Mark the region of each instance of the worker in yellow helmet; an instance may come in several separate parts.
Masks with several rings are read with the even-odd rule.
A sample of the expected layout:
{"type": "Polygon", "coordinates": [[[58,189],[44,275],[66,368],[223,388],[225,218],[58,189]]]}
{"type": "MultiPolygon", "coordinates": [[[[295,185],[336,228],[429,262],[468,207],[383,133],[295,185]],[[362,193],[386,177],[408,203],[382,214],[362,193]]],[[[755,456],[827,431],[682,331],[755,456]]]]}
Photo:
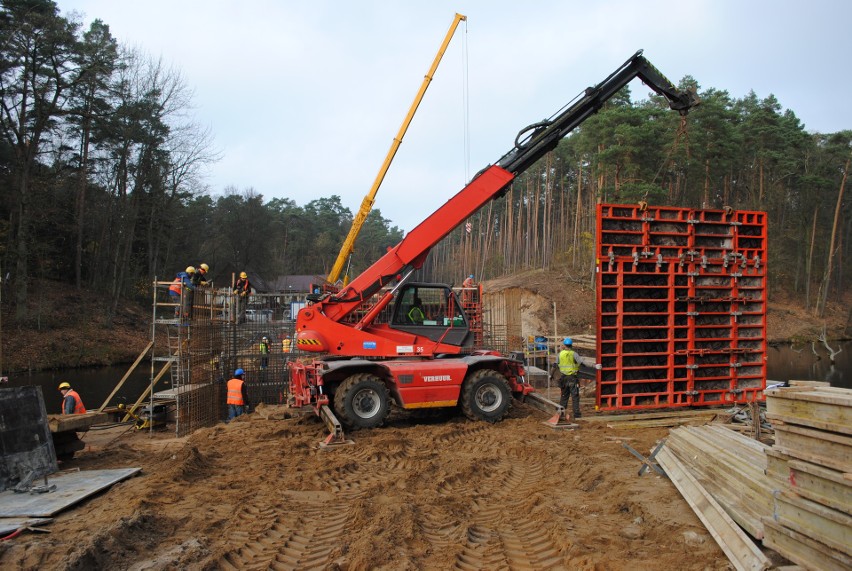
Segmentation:
{"type": "Polygon", "coordinates": [[[251,286],[246,272],[242,271],[235,285],[233,292],[236,298],[236,323],[242,323],[245,321],[245,315],[248,299],[251,293],[251,286]]]}
{"type": "Polygon", "coordinates": [[[209,285],[209,281],[207,277],[207,274],[209,270],[209,266],[205,263],[200,263],[192,277],[192,282],[196,287],[200,285],[204,286],[209,285]]]}
{"type": "Polygon", "coordinates": [[[78,393],[72,389],[70,384],[67,382],[61,382],[58,388],[62,395],[63,399],[62,410],[62,414],[68,415],[73,414],[85,414],[86,410],[78,393]]]}
{"type": "Polygon", "coordinates": [[[173,303],[176,303],[175,312],[175,317],[189,318],[192,305],[192,295],[195,288],[193,281],[193,277],[197,270],[192,266],[188,266],[183,272],[179,272],[169,288],[169,295],[173,303]]]}

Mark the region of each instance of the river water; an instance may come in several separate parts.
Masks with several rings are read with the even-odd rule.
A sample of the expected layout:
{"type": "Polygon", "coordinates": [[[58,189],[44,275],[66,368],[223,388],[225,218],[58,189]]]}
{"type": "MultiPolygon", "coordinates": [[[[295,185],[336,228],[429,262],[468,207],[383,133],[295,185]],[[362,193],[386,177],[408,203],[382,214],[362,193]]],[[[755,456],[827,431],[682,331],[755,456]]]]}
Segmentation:
{"type": "MultiPolygon", "coordinates": [[[[817,356],[810,345],[792,347],[788,345],[770,347],[767,353],[767,373],[768,383],[792,380],[811,380],[828,381],[834,386],[852,389],[852,340],[831,346],[842,351],[836,355],[833,366],[824,347],[816,346],[817,356]]],[[[114,366],[90,369],[68,369],[26,374],[10,374],[8,386],[41,385],[48,413],[60,413],[61,395],[57,388],[60,382],[67,381],[79,392],[87,408],[91,410],[99,407],[126,373],[129,366],[114,366]]],[[[148,386],[152,375],[150,363],[142,362],[108,404],[115,406],[121,402],[132,405],[148,386]]],[[[169,378],[167,374],[158,383],[156,391],[170,389],[169,378]]]]}

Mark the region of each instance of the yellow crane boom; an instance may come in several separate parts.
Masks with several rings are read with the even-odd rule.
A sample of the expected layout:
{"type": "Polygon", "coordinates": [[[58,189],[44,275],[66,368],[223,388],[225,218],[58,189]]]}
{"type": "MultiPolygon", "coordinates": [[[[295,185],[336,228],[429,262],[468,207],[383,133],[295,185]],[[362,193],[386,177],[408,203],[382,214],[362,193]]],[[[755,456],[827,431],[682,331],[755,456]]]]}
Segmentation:
{"type": "Polygon", "coordinates": [[[454,19],[434,60],[396,136],[393,140],[390,148],[370,190],[363,200],[360,208],[353,220],[352,225],[335,262],[327,278],[328,283],[334,283],[338,280],[347,260],[354,250],[354,243],[374,203],[375,197],[418,107],[449,44],[460,22],[466,20],[466,16],[456,13],[454,19]]]}

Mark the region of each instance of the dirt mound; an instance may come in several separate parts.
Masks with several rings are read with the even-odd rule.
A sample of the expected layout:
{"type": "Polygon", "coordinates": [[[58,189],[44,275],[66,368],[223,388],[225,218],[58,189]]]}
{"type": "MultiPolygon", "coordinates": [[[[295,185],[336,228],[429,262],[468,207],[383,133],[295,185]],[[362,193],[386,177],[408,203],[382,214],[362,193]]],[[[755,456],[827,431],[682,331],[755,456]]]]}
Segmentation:
{"type": "MultiPolygon", "coordinates": [[[[323,450],[318,447],[325,428],[315,416],[268,421],[254,413],[181,439],[130,431],[107,447],[113,454],[84,452],[67,466],[83,469],[141,466],[143,473],[61,514],[50,525],[51,535],[26,534],[0,545],[0,566],[7,569],[72,568],[150,569],[436,569],[463,568],[631,570],[644,569],[727,570],[727,559],[669,481],[650,474],[637,477],[639,463],[619,443],[618,433],[589,420],[576,432],[557,432],[541,424],[542,414],[519,404],[505,421],[495,424],[467,421],[458,415],[425,424],[399,413],[383,428],[352,433],[355,445],[323,450]]],[[[647,429],[621,433],[636,450],[647,452],[667,430],[647,429]]]]}

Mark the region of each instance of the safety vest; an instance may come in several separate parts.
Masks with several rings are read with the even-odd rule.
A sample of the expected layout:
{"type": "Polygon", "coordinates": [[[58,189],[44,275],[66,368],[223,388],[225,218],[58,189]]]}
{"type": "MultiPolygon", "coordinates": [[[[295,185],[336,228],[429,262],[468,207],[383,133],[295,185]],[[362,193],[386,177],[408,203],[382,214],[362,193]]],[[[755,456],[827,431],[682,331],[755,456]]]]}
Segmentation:
{"type": "Polygon", "coordinates": [[[291,350],[291,346],[292,342],[290,338],[286,338],[282,340],[282,352],[289,353],[291,350]]]}
{"type": "Polygon", "coordinates": [[[172,283],[169,288],[170,294],[171,295],[181,296],[181,282],[182,281],[180,277],[177,277],[172,283]]]}
{"type": "Polygon", "coordinates": [[[262,354],[268,354],[269,352],[269,346],[267,342],[261,342],[259,347],[262,354]]]}
{"type": "MultiPolygon", "coordinates": [[[[74,399],[75,403],[73,414],[85,414],[86,410],[80,397],[78,393],[72,389],[66,393],[65,398],[70,396],[74,399]]],[[[63,405],[62,407],[63,415],[65,410],[65,399],[63,399],[63,405]]]]}
{"type": "Polygon", "coordinates": [[[409,310],[408,315],[409,319],[414,323],[421,323],[425,320],[425,315],[423,311],[418,306],[414,306],[409,310]]]}
{"type": "Polygon", "coordinates": [[[242,388],[244,383],[243,379],[233,378],[227,382],[227,404],[232,405],[243,406],[245,403],[243,399],[242,388]]]}
{"type": "Polygon", "coordinates": [[[574,350],[564,349],[560,351],[558,363],[560,371],[563,375],[570,376],[577,374],[579,370],[580,366],[575,357],[574,350]]]}

